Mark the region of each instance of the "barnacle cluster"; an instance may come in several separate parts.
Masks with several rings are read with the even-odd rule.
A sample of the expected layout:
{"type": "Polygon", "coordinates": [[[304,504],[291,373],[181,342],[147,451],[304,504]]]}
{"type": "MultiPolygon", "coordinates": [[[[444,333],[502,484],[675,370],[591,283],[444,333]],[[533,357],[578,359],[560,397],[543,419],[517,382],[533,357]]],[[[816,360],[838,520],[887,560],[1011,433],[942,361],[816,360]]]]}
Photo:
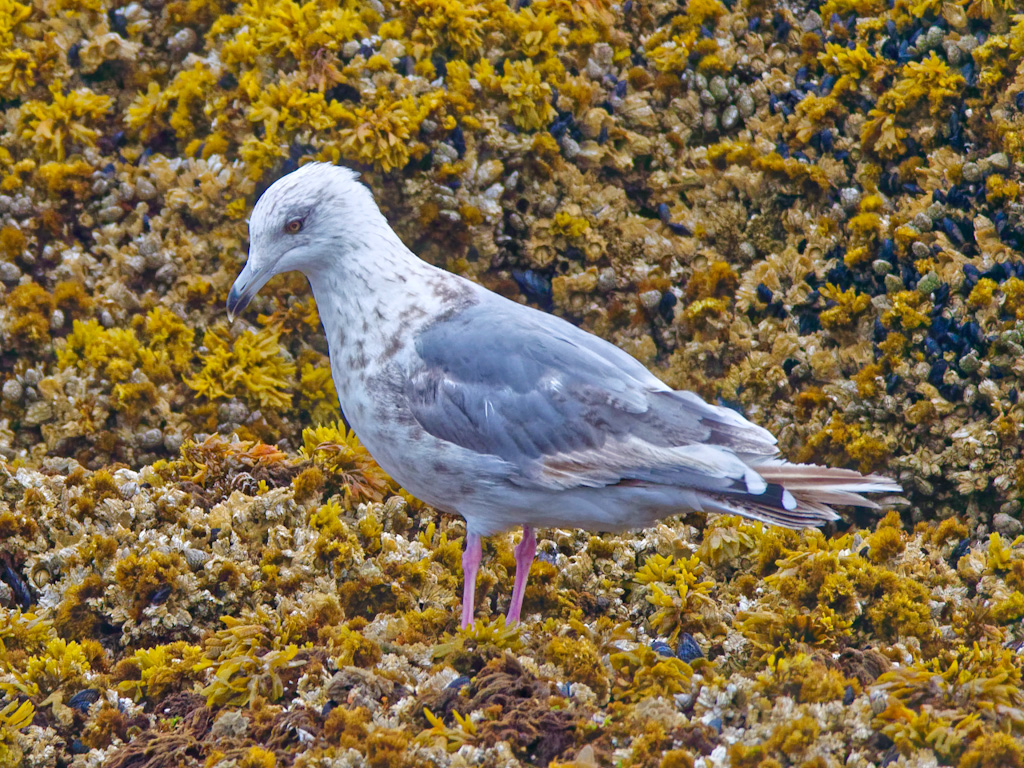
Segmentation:
{"type": "Polygon", "coordinates": [[[618,765],[700,768],[907,764],[1021,768],[1024,730],[1020,653],[1024,612],[1024,441],[1019,386],[1024,354],[1024,16],[1011,0],[829,0],[800,5],[764,0],[333,0],[0,0],[0,766],[35,766],[618,765]],[[401,237],[422,256],[505,295],[558,313],[628,350],[671,384],[741,411],[774,432],[786,457],[887,473],[900,479],[909,502],[879,514],[861,509],[835,530],[800,535],[730,518],[672,521],[633,535],[543,530],[519,627],[501,621],[515,566],[510,535],[488,540],[479,583],[478,625],[457,629],[463,524],[422,505],[383,473],[341,418],[315,305],[301,276],[277,276],[245,317],[227,325],[221,308],[245,252],[245,215],[271,180],[313,158],[358,167],[401,237]]]}
{"type": "Polygon", "coordinates": [[[343,441],[350,453],[335,465],[258,443],[217,439],[185,443],[177,460],[134,470],[19,469],[3,482],[5,544],[0,611],[0,755],[3,765],[130,765],[144,753],[161,765],[204,764],[316,765],[341,760],[377,765],[457,764],[499,761],[538,764],[712,765],[720,761],[753,766],[846,760],[852,744],[868,763],[888,758],[965,767],[1015,765],[1024,728],[1020,619],[1024,612],[1024,537],[974,540],[956,518],[919,523],[907,531],[894,511],[874,527],[830,535],[783,531],[733,517],[718,517],[699,529],[681,521],[611,538],[558,529],[544,534],[523,623],[507,627],[501,614],[514,576],[511,535],[489,538],[480,581],[480,618],[469,630],[457,628],[462,522],[411,504],[390,484],[378,489],[354,479],[361,449],[343,427],[329,426],[308,442],[343,441]],[[298,477],[315,470],[321,481],[299,490],[298,477]]]}

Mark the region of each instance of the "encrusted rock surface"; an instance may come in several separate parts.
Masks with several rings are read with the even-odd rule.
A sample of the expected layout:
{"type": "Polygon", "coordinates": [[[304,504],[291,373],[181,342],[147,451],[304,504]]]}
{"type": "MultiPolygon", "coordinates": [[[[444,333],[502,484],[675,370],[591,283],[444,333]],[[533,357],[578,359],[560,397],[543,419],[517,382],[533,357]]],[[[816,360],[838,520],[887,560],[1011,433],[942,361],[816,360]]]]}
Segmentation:
{"type": "Polygon", "coordinates": [[[1011,0],[830,0],[826,3],[440,0],[390,1],[0,0],[0,766],[351,766],[556,764],[763,768],[904,764],[1021,768],[1024,715],[1020,654],[1024,597],[1020,375],[1024,373],[1024,69],[1024,18],[1011,0]],[[476,632],[456,631],[462,525],[405,496],[375,465],[340,420],[316,309],[301,276],[279,276],[242,320],[228,326],[222,303],[245,254],[245,215],[271,180],[311,158],[357,166],[401,236],[422,256],[509,296],[560,314],[622,346],[670,383],[737,408],[777,434],[786,457],[889,473],[904,484],[907,502],[820,533],[792,534],[732,519],[684,519],[626,536],[544,531],[520,628],[500,624],[513,566],[511,535],[487,544],[476,632]]]}

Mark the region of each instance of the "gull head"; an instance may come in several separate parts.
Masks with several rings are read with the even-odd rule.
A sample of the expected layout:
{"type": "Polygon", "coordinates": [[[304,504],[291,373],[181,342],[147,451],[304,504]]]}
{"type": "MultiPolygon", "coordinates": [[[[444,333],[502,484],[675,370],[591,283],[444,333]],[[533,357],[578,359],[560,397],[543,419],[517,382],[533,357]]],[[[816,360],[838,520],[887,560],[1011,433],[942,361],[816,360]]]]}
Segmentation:
{"type": "Polygon", "coordinates": [[[345,167],[322,163],[310,163],[278,180],[267,189],[257,202],[249,220],[250,245],[247,261],[231,288],[227,302],[229,320],[240,313],[267,282],[275,275],[294,270],[302,271],[307,276],[316,271],[329,268],[360,243],[362,227],[381,216],[369,190],[359,182],[357,173],[345,167]]]}

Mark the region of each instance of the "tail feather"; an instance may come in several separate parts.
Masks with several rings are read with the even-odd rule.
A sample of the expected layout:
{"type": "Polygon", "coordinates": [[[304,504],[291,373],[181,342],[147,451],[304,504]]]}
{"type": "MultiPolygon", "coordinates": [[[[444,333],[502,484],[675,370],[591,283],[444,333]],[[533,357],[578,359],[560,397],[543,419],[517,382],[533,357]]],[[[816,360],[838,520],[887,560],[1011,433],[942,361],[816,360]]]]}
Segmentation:
{"type": "Polygon", "coordinates": [[[881,506],[873,500],[864,497],[856,493],[847,491],[817,490],[812,494],[807,492],[795,491],[794,496],[799,502],[802,498],[805,503],[817,502],[823,505],[837,504],[841,505],[862,507],[872,509],[877,509],[881,506]]]}
{"type": "Polygon", "coordinates": [[[788,463],[777,459],[771,459],[751,462],[751,466],[768,482],[779,483],[792,492],[825,490],[830,491],[841,491],[855,494],[882,492],[897,493],[902,491],[901,486],[890,478],[878,474],[864,475],[855,470],[817,465],[788,463]]]}
{"type": "Polygon", "coordinates": [[[798,503],[795,509],[789,510],[757,503],[752,497],[738,497],[712,496],[705,495],[702,500],[705,511],[714,511],[725,514],[735,514],[769,524],[798,530],[809,527],[819,527],[828,522],[839,519],[839,515],[829,507],[820,505],[803,505],[798,503]]]}
{"type": "Polygon", "coordinates": [[[709,506],[726,513],[737,514],[771,524],[792,528],[816,527],[840,518],[831,505],[842,505],[878,509],[880,504],[862,495],[866,493],[899,493],[903,488],[891,478],[876,474],[864,475],[853,470],[805,464],[792,464],[775,458],[748,460],[750,465],[770,486],[780,486],[790,493],[767,502],[765,495],[706,494],[709,506]]]}

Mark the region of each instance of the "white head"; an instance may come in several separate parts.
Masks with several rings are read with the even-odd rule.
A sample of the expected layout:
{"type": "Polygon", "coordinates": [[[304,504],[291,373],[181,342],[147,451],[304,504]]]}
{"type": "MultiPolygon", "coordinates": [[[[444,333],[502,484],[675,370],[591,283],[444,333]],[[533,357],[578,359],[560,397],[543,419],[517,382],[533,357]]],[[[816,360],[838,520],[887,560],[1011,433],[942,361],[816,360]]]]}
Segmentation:
{"type": "Polygon", "coordinates": [[[229,319],[241,312],[272,276],[292,270],[301,271],[307,275],[329,268],[366,242],[367,230],[379,230],[378,222],[382,222],[386,231],[390,230],[379,211],[368,188],[359,182],[357,173],[347,168],[323,163],[310,163],[278,180],[268,188],[256,203],[249,221],[250,245],[247,262],[232,286],[227,301],[229,319]]]}

